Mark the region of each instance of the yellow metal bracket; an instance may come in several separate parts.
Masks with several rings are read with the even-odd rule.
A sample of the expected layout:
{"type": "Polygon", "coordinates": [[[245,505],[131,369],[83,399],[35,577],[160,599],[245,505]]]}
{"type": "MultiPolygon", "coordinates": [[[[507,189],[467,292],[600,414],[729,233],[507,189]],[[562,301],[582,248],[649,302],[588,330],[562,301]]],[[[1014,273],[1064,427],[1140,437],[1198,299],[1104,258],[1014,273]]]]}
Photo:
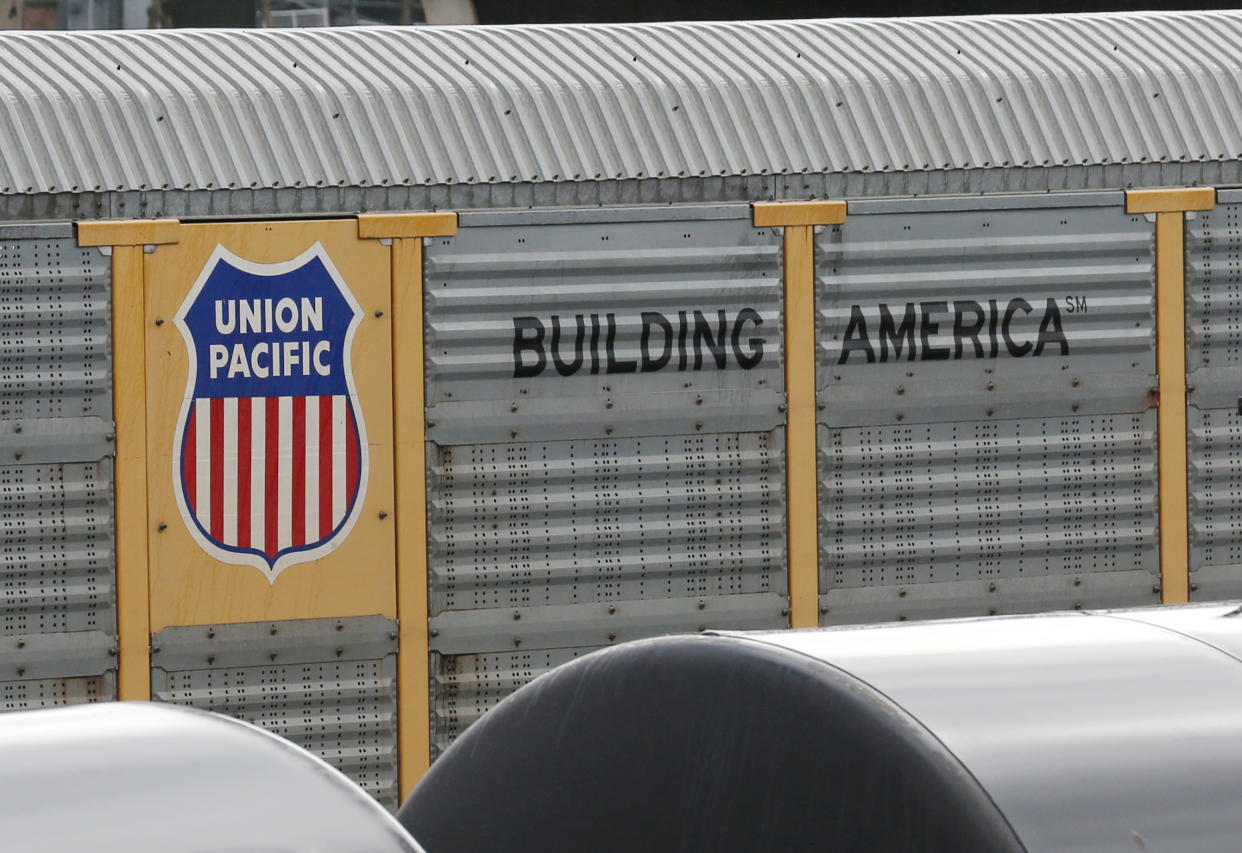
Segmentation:
{"type": "Polygon", "coordinates": [[[755,203],[752,208],[754,227],[784,227],[784,297],[785,379],[787,406],[786,475],[787,541],[791,626],[797,628],[819,625],[817,460],[816,453],[816,412],[814,270],[814,226],[845,223],[846,203],[841,201],[755,203]]]}
{"type": "Polygon", "coordinates": [[[121,700],[150,700],[150,638],[146,413],[145,280],[144,246],[179,242],[180,223],[176,219],[80,221],[76,226],[80,246],[112,247],[112,316],[115,452],[115,508],[117,573],[118,695],[121,700]]]}
{"type": "Polygon", "coordinates": [[[1157,367],[1159,380],[1158,439],[1159,455],[1161,593],[1163,603],[1182,603],[1189,600],[1189,579],[1187,457],[1186,411],[1185,266],[1184,221],[1186,211],[1214,209],[1216,191],[1212,188],[1171,188],[1128,191],[1126,195],[1128,213],[1156,214],[1156,305],[1157,367]]]}
{"type": "Polygon", "coordinates": [[[145,220],[107,220],[81,221],[76,224],[79,246],[134,246],[172,244],[180,242],[180,221],[175,219],[149,219],[145,220]]]}
{"type": "Polygon", "coordinates": [[[393,238],[417,238],[441,236],[452,236],[457,233],[458,217],[455,212],[394,213],[358,214],[359,237],[376,239],[393,238]]]}
{"type": "Polygon", "coordinates": [[[392,309],[395,325],[393,332],[393,392],[397,583],[399,630],[398,680],[399,708],[399,784],[402,800],[427,770],[430,762],[430,719],[425,444],[425,403],[423,333],[423,238],[457,234],[457,213],[438,212],[403,214],[362,214],[357,217],[360,238],[392,239],[392,309]]]}

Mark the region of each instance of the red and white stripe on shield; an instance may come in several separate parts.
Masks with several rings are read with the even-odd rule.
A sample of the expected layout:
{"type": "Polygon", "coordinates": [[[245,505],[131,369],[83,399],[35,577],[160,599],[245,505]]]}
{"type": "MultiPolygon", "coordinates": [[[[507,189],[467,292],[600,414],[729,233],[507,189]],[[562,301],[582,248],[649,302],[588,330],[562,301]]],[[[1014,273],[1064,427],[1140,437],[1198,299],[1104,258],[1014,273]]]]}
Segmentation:
{"type": "Polygon", "coordinates": [[[191,403],[185,421],[181,466],[186,507],[207,537],[226,549],[260,553],[271,565],[281,553],[314,547],[328,540],[349,516],[359,489],[360,463],[359,436],[353,408],[347,396],[195,398],[191,403]]]}

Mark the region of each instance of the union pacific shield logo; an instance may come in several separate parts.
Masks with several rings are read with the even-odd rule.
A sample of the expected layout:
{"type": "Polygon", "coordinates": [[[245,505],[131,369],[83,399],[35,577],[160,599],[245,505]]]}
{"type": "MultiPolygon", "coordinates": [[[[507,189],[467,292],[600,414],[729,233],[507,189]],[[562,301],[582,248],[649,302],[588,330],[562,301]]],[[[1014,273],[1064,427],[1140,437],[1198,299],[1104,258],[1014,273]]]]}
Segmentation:
{"type": "Polygon", "coordinates": [[[321,244],[317,243],[299,257],[281,264],[253,264],[218,245],[174,319],[189,351],[188,380],[174,441],[174,489],[183,519],[194,538],[210,555],[223,562],[256,566],[272,581],[285,567],[323,557],[343,541],[354,524],[365,493],[368,473],[367,441],[351,368],[350,351],[362,311],[321,244]]]}

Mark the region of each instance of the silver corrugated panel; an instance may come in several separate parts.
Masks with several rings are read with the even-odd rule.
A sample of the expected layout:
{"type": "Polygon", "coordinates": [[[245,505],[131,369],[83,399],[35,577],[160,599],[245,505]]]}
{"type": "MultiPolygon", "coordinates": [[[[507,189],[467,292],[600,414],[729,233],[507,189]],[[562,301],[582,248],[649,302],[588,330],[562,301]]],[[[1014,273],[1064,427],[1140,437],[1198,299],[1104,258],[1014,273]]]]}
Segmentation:
{"type": "Polygon", "coordinates": [[[1242,130],[1230,117],[1242,113],[1242,74],[1236,61],[1242,16],[1228,12],[948,19],[496,28],[421,28],[247,32],[8,34],[0,36],[0,186],[2,194],[139,190],[529,182],[821,172],[853,173],[1154,163],[1240,157],[1242,130]]]}
{"type": "Polygon", "coordinates": [[[783,436],[776,432],[459,446],[434,449],[429,461],[431,612],[571,604],[596,601],[688,597],[783,591],[783,436]]]}
{"type": "Polygon", "coordinates": [[[825,624],[1158,602],[1158,504],[1154,402],[1155,358],[1152,226],[1143,217],[1126,215],[1121,194],[852,202],[848,222],[821,234],[817,247],[821,611],[825,624]]]}
{"type": "Polygon", "coordinates": [[[1159,602],[1155,410],[1128,414],[820,429],[820,490],[821,600],[824,624],[1137,604],[1159,602]]]}
{"type": "MultiPolygon", "coordinates": [[[[82,649],[106,650],[115,646],[116,621],[110,318],[110,263],[96,250],[78,248],[69,223],[0,226],[0,394],[0,620],[0,647],[12,638],[28,649],[43,649],[44,687],[77,696],[101,689],[109,699],[115,691],[101,674],[114,663],[81,670],[82,649]]],[[[26,680],[35,678],[30,664],[22,662],[26,680]]]]}
{"type": "Polygon", "coordinates": [[[985,418],[1143,411],[1155,386],[1153,227],[1140,215],[1127,215],[1119,192],[1092,197],[1100,206],[1047,206],[1051,197],[1012,196],[1013,209],[944,209],[944,201],[853,203],[847,224],[824,231],[817,244],[818,381],[822,422],[835,426],[934,421],[964,421],[985,418]]]}
{"type": "MultiPolygon", "coordinates": [[[[0,226],[0,353],[6,366],[0,378],[0,421],[19,421],[0,428],[5,444],[16,444],[15,450],[38,447],[51,419],[92,419],[78,427],[79,440],[93,432],[99,434],[92,449],[98,449],[111,426],[110,263],[97,249],[79,248],[71,235],[43,239],[25,237],[26,228],[0,226]],[[22,421],[34,420],[24,431],[22,421]],[[18,439],[13,432],[26,434],[18,439]]],[[[102,453],[91,456],[76,455],[64,458],[96,460],[102,453]]],[[[74,442],[61,442],[67,448],[74,442]]]]}
{"type": "Polygon", "coordinates": [[[428,438],[440,445],[682,433],[770,430],[782,421],[781,238],[773,230],[753,228],[748,205],[598,212],[589,210],[556,213],[462,215],[458,235],[431,242],[425,255],[427,404],[428,438]]]}
{"type": "Polygon", "coordinates": [[[1239,408],[1242,390],[1242,203],[1219,203],[1215,210],[1196,213],[1187,223],[1187,399],[1190,590],[1192,599],[1207,600],[1242,596],[1242,412],[1239,408]]]}
{"type": "Polygon", "coordinates": [[[155,699],[209,710],[244,719],[282,735],[315,753],[346,774],[392,810],[397,807],[396,623],[380,616],[364,617],[167,628],[152,636],[152,694],[155,699]]]}
{"type": "Polygon", "coordinates": [[[99,631],[115,634],[115,564],[112,459],[99,462],[0,466],[0,605],[0,634],[99,631]]]}

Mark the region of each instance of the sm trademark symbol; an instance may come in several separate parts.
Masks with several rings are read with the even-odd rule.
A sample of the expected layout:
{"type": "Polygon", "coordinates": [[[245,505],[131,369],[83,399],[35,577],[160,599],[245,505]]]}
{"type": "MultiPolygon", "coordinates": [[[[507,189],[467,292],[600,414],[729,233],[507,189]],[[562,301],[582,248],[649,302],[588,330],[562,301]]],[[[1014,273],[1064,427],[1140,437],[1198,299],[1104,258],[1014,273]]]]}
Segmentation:
{"type": "Polygon", "coordinates": [[[1066,313],[1088,313],[1088,308],[1087,297],[1083,296],[1068,295],[1065,297],[1066,313]]]}

